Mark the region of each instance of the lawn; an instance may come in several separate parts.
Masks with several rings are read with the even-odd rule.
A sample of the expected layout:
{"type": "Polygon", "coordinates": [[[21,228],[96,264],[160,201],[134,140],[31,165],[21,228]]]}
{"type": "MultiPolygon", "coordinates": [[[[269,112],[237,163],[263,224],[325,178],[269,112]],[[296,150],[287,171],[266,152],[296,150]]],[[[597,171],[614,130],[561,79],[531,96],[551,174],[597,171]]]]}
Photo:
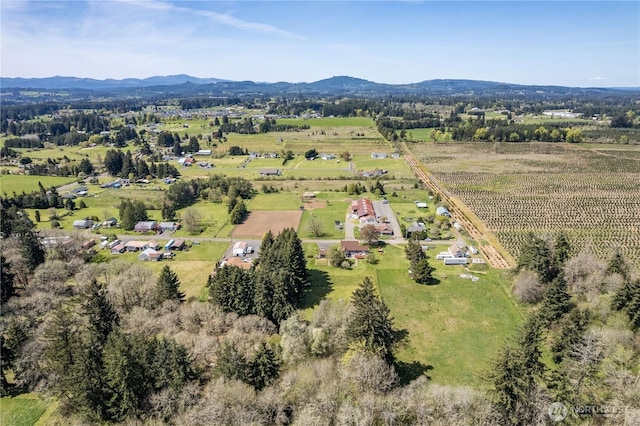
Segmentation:
{"type": "Polygon", "coordinates": [[[311,210],[306,209],[303,213],[302,219],[298,231],[301,238],[317,238],[311,236],[307,231],[309,223],[312,217],[319,219],[322,224],[323,235],[320,238],[335,239],[344,239],[344,230],[336,228],[335,223],[336,219],[343,224],[346,216],[347,209],[351,204],[344,200],[344,196],[338,199],[326,199],[328,200],[319,199],[319,202],[327,202],[326,207],[319,208],[315,208],[311,210]]]}
{"type": "Polygon", "coordinates": [[[0,426],[30,426],[34,425],[47,409],[51,402],[30,393],[28,394],[22,394],[15,397],[6,397],[0,398],[0,426]]]}
{"type": "MultiPolygon", "coordinates": [[[[407,380],[423,372],[435,382],[444,384],[482,386],[481,376],[486,370],[488,362],[521,321],[521,314],[509,295],[507,287],[509,280],[501,271],[489,269],[474,273],[481,278],[477,283],[458,277],[464,270],[462,266],[446,267],[434,257],[438,249],[434,249],[429,254],[436,271],[434,275],[440,282],[436,285],[420,285],[411,280],[407,273],[409,264],[404,255],[404,247],[387,245],[383,254],[375,253],[379,263],[373,266],[362,260],[350,271],[326,265],[326,260],[307,259],[312,285],[303,302],[306,317],[311,317],[313,307],[323,298],[349,300],[353,291],[365,276],[370,276],[390,309],[396,328],[408,332],[407,341],[396,350],[399,372],[407,380]]],[[[315,245],[305,244],[306,253],[316,253],[315,245]]]]}
{"type": "Polygon", "coordinates": [[[42,176],[20,175],[15,175],[3,174],[0,178],[0,192],[11,196],[13,192],[20,193],[24,192],[29,193],[38,190],[38,182],[41,182],[44,187],[46,188],[68,184],[78,180],[73,177],[54,177],[42,176]]]}

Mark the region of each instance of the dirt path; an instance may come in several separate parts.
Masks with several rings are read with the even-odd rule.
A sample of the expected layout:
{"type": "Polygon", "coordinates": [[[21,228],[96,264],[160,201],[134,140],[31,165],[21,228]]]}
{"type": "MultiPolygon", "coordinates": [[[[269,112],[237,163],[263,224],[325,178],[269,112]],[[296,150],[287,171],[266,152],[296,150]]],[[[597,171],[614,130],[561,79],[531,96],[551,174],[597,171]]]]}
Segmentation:
{"type": "Polygon", "coordinates": [[[446,202],[449,206],[449,210],[453,219],[459,223],[467,232],[472,239],[476,241],[479,250],[484,256],[489,264],[493,267],[501,269],[509,269],[513,267],[505,258],[494,246],[480,243],[486,241],[497,240],[488,230],[481,232],[466,216],[462,210],[469,210],[460,200],[454,199],[444,188],[443,189],[410,153],[404,156],[406,162],[412,170],[414,174],[420,178],[430,189],[434,194],[438,194],[442,200],[446,202]]]}

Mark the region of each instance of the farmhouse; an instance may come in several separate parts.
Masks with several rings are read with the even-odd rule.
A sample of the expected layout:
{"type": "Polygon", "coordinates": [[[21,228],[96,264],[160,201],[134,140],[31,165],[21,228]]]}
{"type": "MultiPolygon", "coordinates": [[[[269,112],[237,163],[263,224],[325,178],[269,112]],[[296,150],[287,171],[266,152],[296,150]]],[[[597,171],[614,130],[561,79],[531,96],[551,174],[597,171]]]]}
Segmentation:
{"type": "Polygon", "coordinates": [[[251,260],[249,259],[242,259],[239,257],[231,257],[230,259],[224,260],[221,262],[220,267],[227,266],[234,266],[238,267],[242,269],[250,269],[253,265],[251,260]]]}
{"type": "Polygon", "coordinates": [[[380,235],[388,236],[392,236],[394,233],[392,226],[389,224],[384,223],[382,224],[375,225],[376,232],[377,231],[378,231],[380,235]]]}
{"type": "Polygon", "coordinates": [[[200,150],[195,153],[194,154],[194,155],[205,156],[210,156],[212,154],[212,150],[200,150]]]}
{"type": "Polygon", "coordinates": [[[73,222],[73,227],[76,229],[86,229],[91,228],[94,224],[93,220],[83,219],[81,220],[77,220],[73,222]]]}
{"type": "Polygon", "coordinates": [[[325,153],[320,153],[319,156],[321,159],[326,160],[332,160],[336,158],[336,156],[335,154],[325,153]]]}
{"type": "Polygon", "coordinates": [[[162,253],[153,249],[149,248],[148,248],[138,255],[138,260],[145,261],[158,261],[162,259],[162,253]]]}
{"type": "Polygon", "coordinates": [[[450,218],[451,216],[451,215],[447,208],[443,206],[441,206],[436,209],[436,214],[450,218]]]}
{"type": "Polygon", "coordinates": [[[369,248],[366,246],[362,246],[358,241],[352,240],[341,240],[341,247],[344,252],[346,257],[363,257],[369,252],[369,248]]]}
{"type": "Polygon", "coordinates": [[[305,200],[312,200],[316,199],[316,194],[313,192],[304,192],[302,197],[304,201],[305,200]]]}
{"type": "Polygon", "coordinates": [[[261,168],[259,172],[260,175],[263,176],[280,176],[281,174],[281,170],[276,168],[261,168]]]}
{"type": "Polygon", "coordinates": [[[427,208],[427,203],[425,202],[420,202],[416,201],[415,203],[417,208],[427,208]]]}
{"type": "Polygon", "coordinates": [[[243,241],[239,241],[235,243],[235,244],[232,251],[233,256],[245,256],[247,252],[247,243],[243,241]]]}
{"type": "Polygon", "coordinates": [[[413,222],[411,225],[406,228],[407,236],[408,237],[417,232],[422,232],[426,230],[426,226],[424,223],[420,222],[413,222]]]}
{"type": "Polygon", "coordinates": [[[383,159],[387,158],[387,154],[386,153],[372,152],[371,157],[374,159],[383,159]]]}
{"type": "Polygon", "coordinates": [[[134,231],[137,232],[144,232],[155,231],[157,225],[157,221],[142,221],[137,223],[134,227],[134,231]]]}

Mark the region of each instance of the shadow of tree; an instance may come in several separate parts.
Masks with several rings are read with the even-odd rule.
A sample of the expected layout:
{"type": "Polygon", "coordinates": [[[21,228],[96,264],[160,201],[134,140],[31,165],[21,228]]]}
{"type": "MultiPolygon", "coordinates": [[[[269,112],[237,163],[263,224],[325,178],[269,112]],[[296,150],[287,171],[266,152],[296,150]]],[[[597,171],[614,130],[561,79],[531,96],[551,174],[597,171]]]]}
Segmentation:
{"type": "Polygon", "coordinates": [[[395,361],[395,369],[398,374],[400,378],[400,384],[404,386],[421,376],[424,375],[429,379],[432,379],[426,372],[433,370],[433,366],[424,364],[418,361],[407,362],[401,361],[395,361]]]}
{"type": "Polygon", "coordinates": [[[333,285],[327,272],[314,269],[308,269],[309,280],[311,285],[306,288],[305,294],[301,304],[301,309],[311,308],[319,304],[329,293],[333,291],[333,285]]]}

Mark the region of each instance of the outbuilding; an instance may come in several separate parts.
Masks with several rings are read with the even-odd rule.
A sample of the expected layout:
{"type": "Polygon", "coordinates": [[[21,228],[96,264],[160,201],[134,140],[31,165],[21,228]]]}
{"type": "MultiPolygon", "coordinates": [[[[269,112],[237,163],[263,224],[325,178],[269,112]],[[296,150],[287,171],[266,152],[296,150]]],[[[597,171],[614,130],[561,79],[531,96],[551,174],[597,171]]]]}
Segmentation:
{"type": "Polygon", "coordinates": [[[81,219],[83,220],[77,220],[73,222],[73,227],[76,229],[87,229],[91,228],[94,224],[94,220],[85,219],[81,219]]]}
{"type": "Polygon", "coordinates": [[[247,243],[243,241],[239,241],[234,244],[233,250],[232,252],[233,256],[245,256],[247,252],[247,243]]]}

